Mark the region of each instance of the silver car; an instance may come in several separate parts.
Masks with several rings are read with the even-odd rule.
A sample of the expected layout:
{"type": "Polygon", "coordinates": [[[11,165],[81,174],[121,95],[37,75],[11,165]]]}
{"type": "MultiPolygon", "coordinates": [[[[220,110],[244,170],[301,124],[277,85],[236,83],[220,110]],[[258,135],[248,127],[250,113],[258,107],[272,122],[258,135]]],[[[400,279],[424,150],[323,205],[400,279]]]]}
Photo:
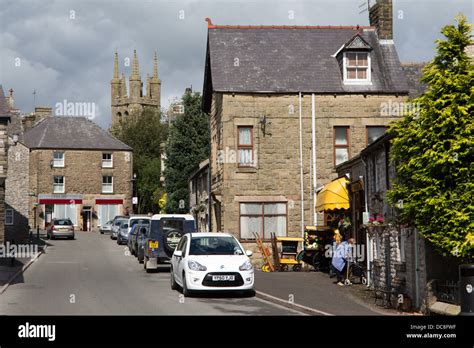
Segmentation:
{"type": "Polygon", "coordinates": [[[111,232],[113,223],[113,220],[111,220],[107,222],[106,223],[99,226],[100,233],[102,234],[106,233],[111,232]]]}
{"type": "Polygon", "coordinates": [[[128,240],[129,228],[128,220],[126,220],[122,222],[119,227],[117,237],[117,244],[121,245],[122,244],[127,244],[128,240]]]}
{"type": "Polygon", "coordinates": [[[75,237],[74,226],[71,220],[66,218],[61,219],[53,219],[50,224],[47,228],[47,239],[63,238],[74,239],[75,237]]]}
{"type": "Polygon", "coordinates": [[[120,226],[123,222],[128,222],[128,219],[124,218],[119,218],[121,219],[115,219],[111,228],[111,239],[115,240],[117,238],[120,226]]]}

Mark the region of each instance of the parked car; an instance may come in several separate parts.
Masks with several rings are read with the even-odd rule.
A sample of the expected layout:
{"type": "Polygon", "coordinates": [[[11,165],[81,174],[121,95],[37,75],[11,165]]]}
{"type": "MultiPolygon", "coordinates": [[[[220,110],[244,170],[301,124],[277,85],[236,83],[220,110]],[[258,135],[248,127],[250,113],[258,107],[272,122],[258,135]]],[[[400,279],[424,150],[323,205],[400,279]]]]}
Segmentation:
{"type": "Polygon", "coordinates": [[[47,239],[63,238],[74,239],[75,237],[74,226],[71,220],[67,218],[63,218],[61,219],[53,219],[50,224],[47,228],[47,239]]]}
{"type": "Polygon", "coordinates": [[[117,239],[118,232],[121,224],[124,221],[128,221],[128,218],[123,216],[119,216],[114,218],[111,230],[111,239],[117,239]]]}
{"type": "Polygon", "coordinates": [[[128,236],[128,240],[127,244],[130,252],[131,254],[136,256],[137,244],[137,238],[141,224],[135,224],[131,229],[128,236]]]}
{"type": "Polygon", "coordinates": [[[113,220],[111,220],[105,223],[100,225],[99,228],[100,233],[103,234],[107,232],[111,232],[112,227],[113,223],[113,220]]]}
{"type": "Polygon", "coordinates": [[[244,251],[243,247],[233,235],[226,233],[211,233],[201,232],[187,234],[182,237],[171,259],[171,288],[174,290],[181,286],[184,296],[190,296],[193,290],[233,290],[244,291],[248,293],[252,293],[254,284],[254,268],[249,258],[253,253],[250,251],[244,251]]]}
{"type": "Polygon", "coordinates": [[[151,218],[150,216],[142,215],[134,215],[136,216],[131,216],[129,219],[129,232],[135,224],[149,224],[151,220],[151,218]]]}
{"type": "Polygon", "coordinates": [[[148,229],[144,244],[144,269],[148,272],[151,270],[157,269],[159,264],[163,264],[168,263],[182,235],[196,231],[196,227],[194,217],[188,214],[158,214],[152,216],[149,231],[148,229]]]}
{"type": "Polygon", "coordinates": [[[128,240],[129,228],[128,220],[123,220],[120,225],[118,230],[117,237],[117,244],[121,245],[122,244],[126,244],[128,240]]]}

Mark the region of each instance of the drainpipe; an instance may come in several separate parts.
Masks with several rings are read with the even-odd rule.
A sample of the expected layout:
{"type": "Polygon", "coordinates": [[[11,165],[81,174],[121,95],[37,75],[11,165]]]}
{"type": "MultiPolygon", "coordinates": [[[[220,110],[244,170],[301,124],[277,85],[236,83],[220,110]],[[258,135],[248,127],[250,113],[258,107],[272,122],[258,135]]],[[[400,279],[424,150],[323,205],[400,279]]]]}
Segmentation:
{"type": "Polygon", "coordinates": [[[315,203],[311,207],[313,214],[313,223],[316,227],[317,223],[317,214],[315,209],[317,197],[316,192],[317,179],[316,162],[316,121],[315,98],[314,92],[312,95],[312,164],[313,182],[312,186],[313,198],[313,203],[315,203]]]}
{"type": "Polygon", "coordinates": [[[302,119],[302,95],[300,91],[299,94],[299,133],[300,161],[300,181],[301,213],[301,234],[304,239],[304,191],[303,170],[303,141],[302,136],[303,138],[302,119]]]}
{"type": "Polygon", "coordinates": [[[415,254],[415,307],[419,309],[419,291],[420,293],[419,286],[419,263],[418,242],[418,232],[416,228],[414,230],[414,234],[415,254]]]}
{"type": "MultiPolygon", "coordinates": [[[[367,274],[367,286],[368,288],[371,284],[372,279],[371,278],[371,262],[373,258],[371,239],[366,231],[366,246],[367,274]]],[[[368,208],[368,171],[367,164],[362,156],[361,155],[361,160],[363,164],[364,167],[365,177],[363,177],[364,183],[364,192],[365,208],[365,212],[367,215],[369,211],[368,208]]]]}

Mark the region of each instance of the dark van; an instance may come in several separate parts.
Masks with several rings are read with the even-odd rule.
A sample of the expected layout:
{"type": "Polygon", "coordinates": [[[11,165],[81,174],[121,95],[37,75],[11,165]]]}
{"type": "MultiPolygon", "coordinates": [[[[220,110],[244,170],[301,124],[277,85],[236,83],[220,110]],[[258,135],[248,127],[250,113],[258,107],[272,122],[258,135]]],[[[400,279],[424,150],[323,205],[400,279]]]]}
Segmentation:
{"type": "Polygon", "coordinates": [[[144,247],[144,268],[147,272],[151,270],[157,269],[159,264],[169,263],[169,261],[182,235],[196,231],[196,224],[193,216],[188,214],[158,214],[152,216],[150,227],[146,232],[144,247]]]}

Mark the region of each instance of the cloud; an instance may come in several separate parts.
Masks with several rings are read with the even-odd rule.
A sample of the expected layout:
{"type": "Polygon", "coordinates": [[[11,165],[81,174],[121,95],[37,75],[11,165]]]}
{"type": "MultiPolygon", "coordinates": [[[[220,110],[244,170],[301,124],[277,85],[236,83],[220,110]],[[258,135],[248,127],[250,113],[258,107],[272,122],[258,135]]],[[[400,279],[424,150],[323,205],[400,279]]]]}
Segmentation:
{"type": "MultiPolygon", "coordinates": [[[[121,61],[121,71],[129,76],[130,68],[123,65],[123,58],[132,56],[134,48],[138,51],[142,78],[152,71],[152,59],[154,50],[158,50],[159,64],[159,74],[162,81],[162,105],[166,106],[172,97],[179,97],[190,84],[199,92],[202,88],[207,28],[204,18],[210,17],[215,24],[246,24],[329,25],[368,24],[368,12],[359,13],[366,0],[305,0],[301,1],[249,0],[232,1],[222,0],[198,0],[174,1],[146,0],[142,1],[128,0],[117,1],[81,0],[57,1],[10,0],[3,1],[0,16],[0,81],[6,90],[13,87],[17,105],[25,113],[33,110],[33,90],[36,90],[36,105],[53,106],[64,99],[74,102],[95,102],[100,112],[95,121],[106,129],[110,123],[110,80],[112,76],[114,51],[118,50],[121,61]],[[15,66],[15,58],[21,58],[21,66],[15,66]]],[[[434,40],[441,37],[439,30],[444,24],[453,23],[454,14],[464,12],[472,23],[472,2],[468,0],[422,0],[416,1],[394,0],[394,35],[401,60],[422,61],[430,59],[434,53],[434,40]],[[398,18],[399,11],[403,11],[403,18],[398,18]]]]}

